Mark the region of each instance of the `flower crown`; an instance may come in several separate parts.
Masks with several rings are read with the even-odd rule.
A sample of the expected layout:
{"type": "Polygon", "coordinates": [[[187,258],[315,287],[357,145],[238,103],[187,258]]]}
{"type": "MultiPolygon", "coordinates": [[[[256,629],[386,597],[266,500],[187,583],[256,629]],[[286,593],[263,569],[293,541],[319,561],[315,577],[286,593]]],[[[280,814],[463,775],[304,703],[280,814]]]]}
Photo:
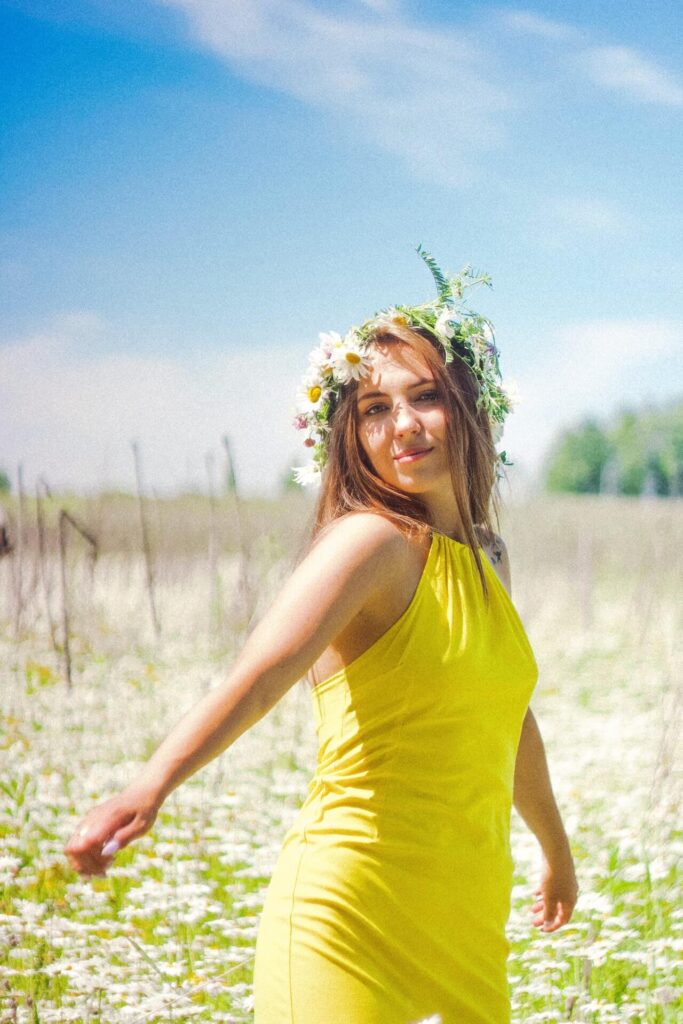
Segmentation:
{"type": "MultiPolygon", "coordinates": [[[[344,337],[335,332],[319,333],[320,344],[310,353],[309,366],[298,390],[294,426],[308,432],[304,444],[313,449],[313,463],[293,468],[296,481],[302,485],[319,483],[327,459],[331,419],[343,386],[370,373],[371,363],[365,349],[378,329],[398,325],[427,330],[443,348],[445,364],[458,356],[468,365],[480,385],[476,408],[483,407],[488,414],[496,444],[500,439],[504,420],[516,401],[511,390],[505,391],[500,383],[502,379],[492,325],[488,319],[465,308],[461,300],[465,290],[481,283],[492,286],[488,274],[476,274],[468,264],[458,275],[445,277],[431,255],[419,245],[417,251],[431,272],[437,287],[437,298],[418,306],[399,305],[381,310],[359,327],[353,326],[344,337]]],[[[497,453],[496,476],[501,476],[500,465],[510,466],[506,451],[497,453]]]]}

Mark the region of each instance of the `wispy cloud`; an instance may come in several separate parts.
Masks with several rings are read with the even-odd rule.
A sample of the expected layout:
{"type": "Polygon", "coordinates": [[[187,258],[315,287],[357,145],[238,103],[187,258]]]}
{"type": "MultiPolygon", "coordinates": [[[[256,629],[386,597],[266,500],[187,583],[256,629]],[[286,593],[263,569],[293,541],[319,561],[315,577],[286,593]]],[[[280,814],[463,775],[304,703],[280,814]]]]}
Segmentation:
{"type": "Polygon", "coordinates": [[[505,10],[500,13],[500,23],[516,32],[529,35],[536,36],[551,40],[576,40],[581,38],[583,33],[573,25],[550,19],[527,10],[505,10]]]}
{"type": "MultiPolygon", "coordinates": [[[[587,195],[565,195],[539,200],[539,224],[546,236],[549,228],[569,229],[574,234],[575,232],[618,238],[628,236],[635,226],[632,216],[626,212],[614,201],[587,195]]],[[[563,240],[557,237],[559,243],[563,240]]]]}
{"type": "MultiPolygon", "coordinates": [[[[514,33],[567,44],[561,62],[595,84],[611,91],[621,91],[636,101],[678,106],[683,105],[683,87],[673,74],[660,67],[654,59],[626,46],[612,45],[599,45],[593,37],[595,33],[564,22],[549,19],[534,12],[520,9],[499,11],[497,22],[514,33]]],[[[557,63],[554,68],[555,73],[559,72],[561,64],[557,63]]]]}
{"type": "Polygon", "coordinates": [[[304,460],[300,437],[291,425],[291,412],[302,354],[299,346],[244,351],[205,350],[190,356],[158,357],[130,349],[112,350],[118,340],[112,327],[87,310],[57,317],[45,327],[14,339],[4,339],[0,349],[0,402],[3,424],[3,459],[10,470],[22,461],[27,481],[44,472],[51,483],[87,487],[110,483],[133,486],[130,439],[140,439],[148,483],[163,490],[178,489],[189,482],[204,484],[204,454],[210,450],[218,451],[225,432],[233,439],[239,473],[244,487],[256,491],[272,485],[293,459],[304,460]]]}
{"type": "Polygon", "coordinates": [[[495,10],[465,25],[461,15],[458,27],[423,22],[388,0],[351,0],[335,9],[305,0],[237,0],[219,5],[213,0],[153,0],[156,4],[184,13],[193,40],[218,55],[245,78],[284,93],[335,118],[345,133],[350,133],[395,156],[418,178],[458,187],[494,182],[505,172],[484,159],[489,152],[514,147],[517,130],[524,125],[528,109],[538,105],[548,93],[547,82],[571,77],[560,92],[550,90],[554,98],[572,96],[571,79],[578,74],[603,90],[620,90],[637,100],[678,106],[683,100],[683,89],[652,60],[627,47],[595,45],[594,32],[523,9],[495,10]],[[545,52],[540,80],[519,47],[529,47],[529,39],[545,52]],[[526,69],[524,75],[517,74],[522,62],[526,69]]]}
{"type": "Polygon", "coordinates": [[[672,106],[683,106],[683,87],[671,73],[657,66],[655,62],[630,48],[622,46],[598,46],[590,48],[579,55],[579,65],[594,82],[609,89],[623,92],[637,101],[672,106]]]}
{"type": "Polygon", "coordinates": [[[516,106],[512,90],[498,70],[498,61],[484,39],[462,29],[428,27],[408,19],[387,3],[358,4],[350,11],[332,12],[302,0],[246,0],[218,5],[212,0],[157,0],[186,14],[193,37],[223,58],[247,78],[267,85],[338,117],[348,128],[402,159],[421,177],[461,185],[472,180],[477,154],[505,143],[516,106]]]}

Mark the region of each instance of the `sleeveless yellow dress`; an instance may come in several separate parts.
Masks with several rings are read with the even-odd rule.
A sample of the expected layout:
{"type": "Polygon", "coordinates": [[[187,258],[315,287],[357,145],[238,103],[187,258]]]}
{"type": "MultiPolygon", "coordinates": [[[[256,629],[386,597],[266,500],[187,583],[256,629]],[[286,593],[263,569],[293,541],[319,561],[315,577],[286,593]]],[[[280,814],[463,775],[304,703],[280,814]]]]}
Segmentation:
{"type": "Polygon", "coordinates": [[[365,653],[311,690],[319,745],[316,769],[297,817],[285,837],[266,896],[257,938],[254,977],[255,1024],[411,1024],[432,1016],[442,1024],[507,1024],[510,1019],[506,926],[509,914],[513,867],[509,839],[515,759],[525,713],[538,676],[538,666],[518,612],[482,549],[491,600],[487,608],[471,548],[433,531],[427,562],[411,602],[401,617],[365,653]]]}

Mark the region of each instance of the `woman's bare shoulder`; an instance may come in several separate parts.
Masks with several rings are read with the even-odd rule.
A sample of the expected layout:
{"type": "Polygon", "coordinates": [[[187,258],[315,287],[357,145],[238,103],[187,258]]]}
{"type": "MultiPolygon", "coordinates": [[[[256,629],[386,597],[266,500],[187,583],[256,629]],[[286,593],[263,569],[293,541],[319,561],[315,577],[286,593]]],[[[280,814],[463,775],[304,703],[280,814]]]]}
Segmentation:
{"type": "Polygon", "coordinates": [[[388,516],[378,513],[362,511],[356,511],[343,515],[326,526],[316,538],[308,556],[318,561],[324,572],[326,567],[353,573],[362,571],[372,573],[375,578],[374,592],[385,594],[387,589],[402,583],[406,574],[410,577],[415,565],[424,560],[424,550],[426,543],[417,537],[410,537],[388,516]]]}
{"type": "Polygon", "coordinates": [[[391,518],[380,513],[365,511],[355,511],[344,514],[324,527],[315,539],[313,548],[324,545],[329,552],[336,550],[345,551],[351,546],[367,554],[378,552],[389,555],[398,553],[406,544],[405,534],[391,518]]]}

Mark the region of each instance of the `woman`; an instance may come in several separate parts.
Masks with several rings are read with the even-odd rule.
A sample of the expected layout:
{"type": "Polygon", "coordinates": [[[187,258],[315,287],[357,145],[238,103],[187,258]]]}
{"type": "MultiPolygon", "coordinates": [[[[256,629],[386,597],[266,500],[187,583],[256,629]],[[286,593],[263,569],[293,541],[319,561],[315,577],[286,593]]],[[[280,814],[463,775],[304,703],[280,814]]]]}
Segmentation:
{"type": "Polygon", "coordinates": [[[447,281],[427,254],[419,250],[435,277],[440,296],[430,304],[387,310],[345,335],[322,335],[303,384],[296,424],[306,430],[322,485],[311,547],[248,640],[226,682],[203,698],[170,733],[133,783],[117,796],[90,811],[65,849],[73,866],[83,874],[103,874],[116,850],[148,831],[168,794],[260,719],[296,681],[308,674],[319,740],[318,765],[297,819],[288,831],[266,897],[257,940],[254,984],[256,1024],[408,1024],[431,1015],[446,1024],[506,1024],[510,1014],[505,931],[513,876],[508,834],[512,801],[541,844],[543,870],[531,909],[535,925],[551,932],[570,920],[578,889],[569,845],[553,795],[540,734],[528,704],[539,669],[510,596],[508,553],[488,521],[498,461],[492,431],[509,410],[489,322],[458,305],[463,290],[475,281],[469,270],[447,281]]]}

